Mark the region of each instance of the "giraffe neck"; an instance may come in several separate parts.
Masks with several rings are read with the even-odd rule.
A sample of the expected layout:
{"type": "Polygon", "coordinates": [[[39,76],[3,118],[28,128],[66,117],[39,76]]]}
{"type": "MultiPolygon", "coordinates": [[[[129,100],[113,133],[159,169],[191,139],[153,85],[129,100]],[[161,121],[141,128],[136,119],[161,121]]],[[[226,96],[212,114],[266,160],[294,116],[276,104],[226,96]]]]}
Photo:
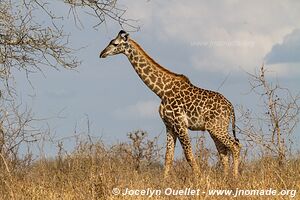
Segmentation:
{"type": "MultiPolygon", "coordinates": [[[[185,76],[174,73],[161,66],[157,63],[149,56],[147,54],[136,42],[131,39],[129,41],[129,48],[124,53],[128,58],[133,67],[139,76],[148,87],[157,95],[162,99],[167,98],[172,91],[174,92],[174,87],[176,87],[175,81],[176,82],[184,81],[189,84],[189,80],[185,76]]],[[[180,84],[177,84],[177,88],[178,86],[180,84]]]]}

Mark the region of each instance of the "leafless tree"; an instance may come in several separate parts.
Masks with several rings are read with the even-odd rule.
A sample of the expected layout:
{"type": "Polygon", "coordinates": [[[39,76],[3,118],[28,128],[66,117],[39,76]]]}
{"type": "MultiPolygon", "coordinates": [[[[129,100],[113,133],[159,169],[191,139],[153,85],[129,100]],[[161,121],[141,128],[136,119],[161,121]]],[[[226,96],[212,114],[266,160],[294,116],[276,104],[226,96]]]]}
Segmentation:
{"type": "Polygon", "coordinates": [[[36,140],[41,131],[32,127],[32,122],[36,120],[32,115],[29,109],[20,109],[25,106],[18,102],[17,92],[15,91],[17,81],[15,75],[17,71],[24,73],[30,83],[29,74],[39,72],[43,73],[46,68],[63,69],[61,68],[74,69],[81,63],[75,55],[76,50],[72,48],[69,42],[69,35],[64,28],[64,19],[69,17],[73,18],[75,27],[84,28],[80,19],[83,14],[88,14],[89,17],[94,19],[97,28],[102,24],[108,22],[115,22],[121,25],[136,29],[131,20],[124,18],[125,9],[120,6],[116,0],[13,0],[0,0],[0,7],[0,95],[0,151],[1,155],[16,156],[18,149],[22,143],[36,140]],[[60,13],[56,12],[58,6],[67,6],[69,13],[60,13]]]}
{"type": "Polygon", "coordinates": [[[241,107],[239,109],[241,115],[240,122],[242,125],[241,131],[244,135],[248,145],[254,146],[258,145],[263,150],[269,152],[277,157],[280,165],[282,164],[286,157],[288,152],[290,152],[290,147],[292,144],[292,136],[296,126],[299,121],[299,115],[300,109],[299,105],[300,95],[293,95],[289,89],[281,87],[278,82],[273,83],[267,76],[267,70],[263,64],[260,68],[258,73],[252,74],[249,73],[249,82],[251,86],[251,92],[258,96],[260,104],[261,113],[255,113],[248,109],[241,107]]]}

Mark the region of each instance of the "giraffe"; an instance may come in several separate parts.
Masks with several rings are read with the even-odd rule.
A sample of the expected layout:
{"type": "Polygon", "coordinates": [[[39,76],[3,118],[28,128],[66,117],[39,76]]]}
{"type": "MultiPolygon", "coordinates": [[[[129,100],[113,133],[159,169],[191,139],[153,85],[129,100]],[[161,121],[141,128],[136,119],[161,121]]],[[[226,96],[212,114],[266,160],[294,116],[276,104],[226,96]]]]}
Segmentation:
{"type": "Polygon", "coordinates": [[[223,166],[224,173],[227,177],[229,168],[229,154],[231,151],[233,158],[233,176],[237,177],[238,173],[239,157],[241,145],[236,137],[235,130],[235,118],[234,109],[231,103],[221,94],[217,92],[199,88],[193,85],[187,77],[181,74],[177,74],[172,72],[160,65],[149,56],[139,45],[139,44],[130,38],[128,33],[122,30],[117,35],[100,54],[100,58],[104,58],[118,54],[125,54],[138,75],[147,86],[161,99],[161,103],[159,107],[159,113],[166,127],[167,141],[165,158],[164,177],[167,177],[173,164],[176,140],[178,139],[183,149],[187,161],[195,173],[198,174],[199,168],[193,155],[191,141],[188,134],[188,130],[195,130],[208,131],[212,138],[218,151],[221,163],[223,166]],[[231,118],[233,137],[228,134],[228,129],[231,118]]]}

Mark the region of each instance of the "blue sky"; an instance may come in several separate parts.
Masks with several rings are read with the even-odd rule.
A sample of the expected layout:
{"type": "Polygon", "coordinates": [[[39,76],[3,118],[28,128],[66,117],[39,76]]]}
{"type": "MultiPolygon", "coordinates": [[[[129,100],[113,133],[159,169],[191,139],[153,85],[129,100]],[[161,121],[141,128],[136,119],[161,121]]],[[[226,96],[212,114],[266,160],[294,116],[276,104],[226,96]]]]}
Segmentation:
{"type": "MultiPolygon", "coordinates": [[[[166,1],[162,2],[157,0],[145,1],[128,1],[119,1],[123,7],[127,8],[126,17],[139,20],[135,23],[141,27],[140,31],[130,33],[130,37],[137,41],[158,63],[175,72],[187,75],[194,84],[200,87],[221,92],[236,106],[241,105],[254,109],[257,105],[257,98],[253,95],[246,95],[250,88],[246,72],[253,72],[264,62],[272,78],[278,78],[282,86],[290,88],[295,94],[299,92],[300,78],[300,13],[300,1],[262,0],[244,1],[232,0],[218,1],[214,0],[208,1],[191,0],[184,3],[178,0],[166,1]],[[219,88],[225,78],[225,83],[219,88]]],[[[63,70],[59,71],[45,69],[46,78],[40,74],[34,74],[30,76],[35,89],[32,89],[24,77],[20,75],[18,85],[22,101],[31,106],[37,117],[48,118],[47,122],[57,138],[61,138],[73,135],[74,131],[78,133],[87,131],[87,115],[90,121],[92,135],[100,137],[108,144],[126,140],[128,132],[139,129],[148,131],[151,138],[160,135],[161,142],[165,141],[164,126],[158,114],[159,99],[147,88],[135,73],[124,54],[99,60],[99,53],[118,32],[121,28],[116,24],[110,21],[96,30],[90,27],[96,23],[88,16],[82,15],[81,20],[85,28],[81,30],[73,27],[71,19],[66,18],[63,22],[67,32],[71,32],[70,43],[72,47],[77,48],[84,46],[77,54],[82,63],[76,71],[63,70]]],[[[67,8],[61,7],[56,12],[66,13],[67,8]]]]}

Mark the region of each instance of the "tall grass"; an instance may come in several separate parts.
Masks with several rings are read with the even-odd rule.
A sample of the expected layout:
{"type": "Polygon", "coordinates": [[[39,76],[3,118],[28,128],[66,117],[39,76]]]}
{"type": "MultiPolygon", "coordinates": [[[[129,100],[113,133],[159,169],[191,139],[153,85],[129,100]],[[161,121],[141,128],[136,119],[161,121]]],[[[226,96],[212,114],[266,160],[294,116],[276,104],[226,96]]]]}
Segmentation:
{"type": "MultiPolygon", "coordinates": [[[[238,179],[234,180],[230,177],[224,177],[219,166],[209,163],[202,163],[206,161],[201,159],[201,174],[197,177],[194,176],[190,168],[184,158],[177,158],[174,163],[174,167],[169,177],[163,180],[163,165],[160,159],[160,149],[152,140],[148,140],[146,136],[142,136],[140,143],[135,143],[136,137],[132,142],[119,144],[108,147],[101,142],[82,141],[76,146],[75,150],[69,153],[63,153],[61,150],[53,159],[40,159],[30,162],[21,162],[13,166],[8,160],[0,159],[0,199],[120,199],[148,199],[150,195],[114,195],[113,192],[117,192],[117,188],[123,194],[127,188],[130,190],[153,189],[164,191],[168,188],[177,189],[183,189],[188,188],[195,189],[199,189],[200,194],[191,196],[181,195],[168,195],[162,194],[153,196],[152,199],[232,199],[234,196],[218,195],[209,195],[208,192],[212,189],[228,189],[234,192],[240,189],[254,190],[273,189],[279,191],[284,189],[300,191],[300,155],[289,158],[283,166],[279,166],[277,160],[271,157],[263,157],[250,161],[244,161],[240,170],[240,175],[238,179]]],[[[247,196],[239,196],[234,199],[290,199],[288,198],[300,199],[299,194],[293,197],[295,194],[290,195],[261,196],[257,195],[247,196]]]]}

